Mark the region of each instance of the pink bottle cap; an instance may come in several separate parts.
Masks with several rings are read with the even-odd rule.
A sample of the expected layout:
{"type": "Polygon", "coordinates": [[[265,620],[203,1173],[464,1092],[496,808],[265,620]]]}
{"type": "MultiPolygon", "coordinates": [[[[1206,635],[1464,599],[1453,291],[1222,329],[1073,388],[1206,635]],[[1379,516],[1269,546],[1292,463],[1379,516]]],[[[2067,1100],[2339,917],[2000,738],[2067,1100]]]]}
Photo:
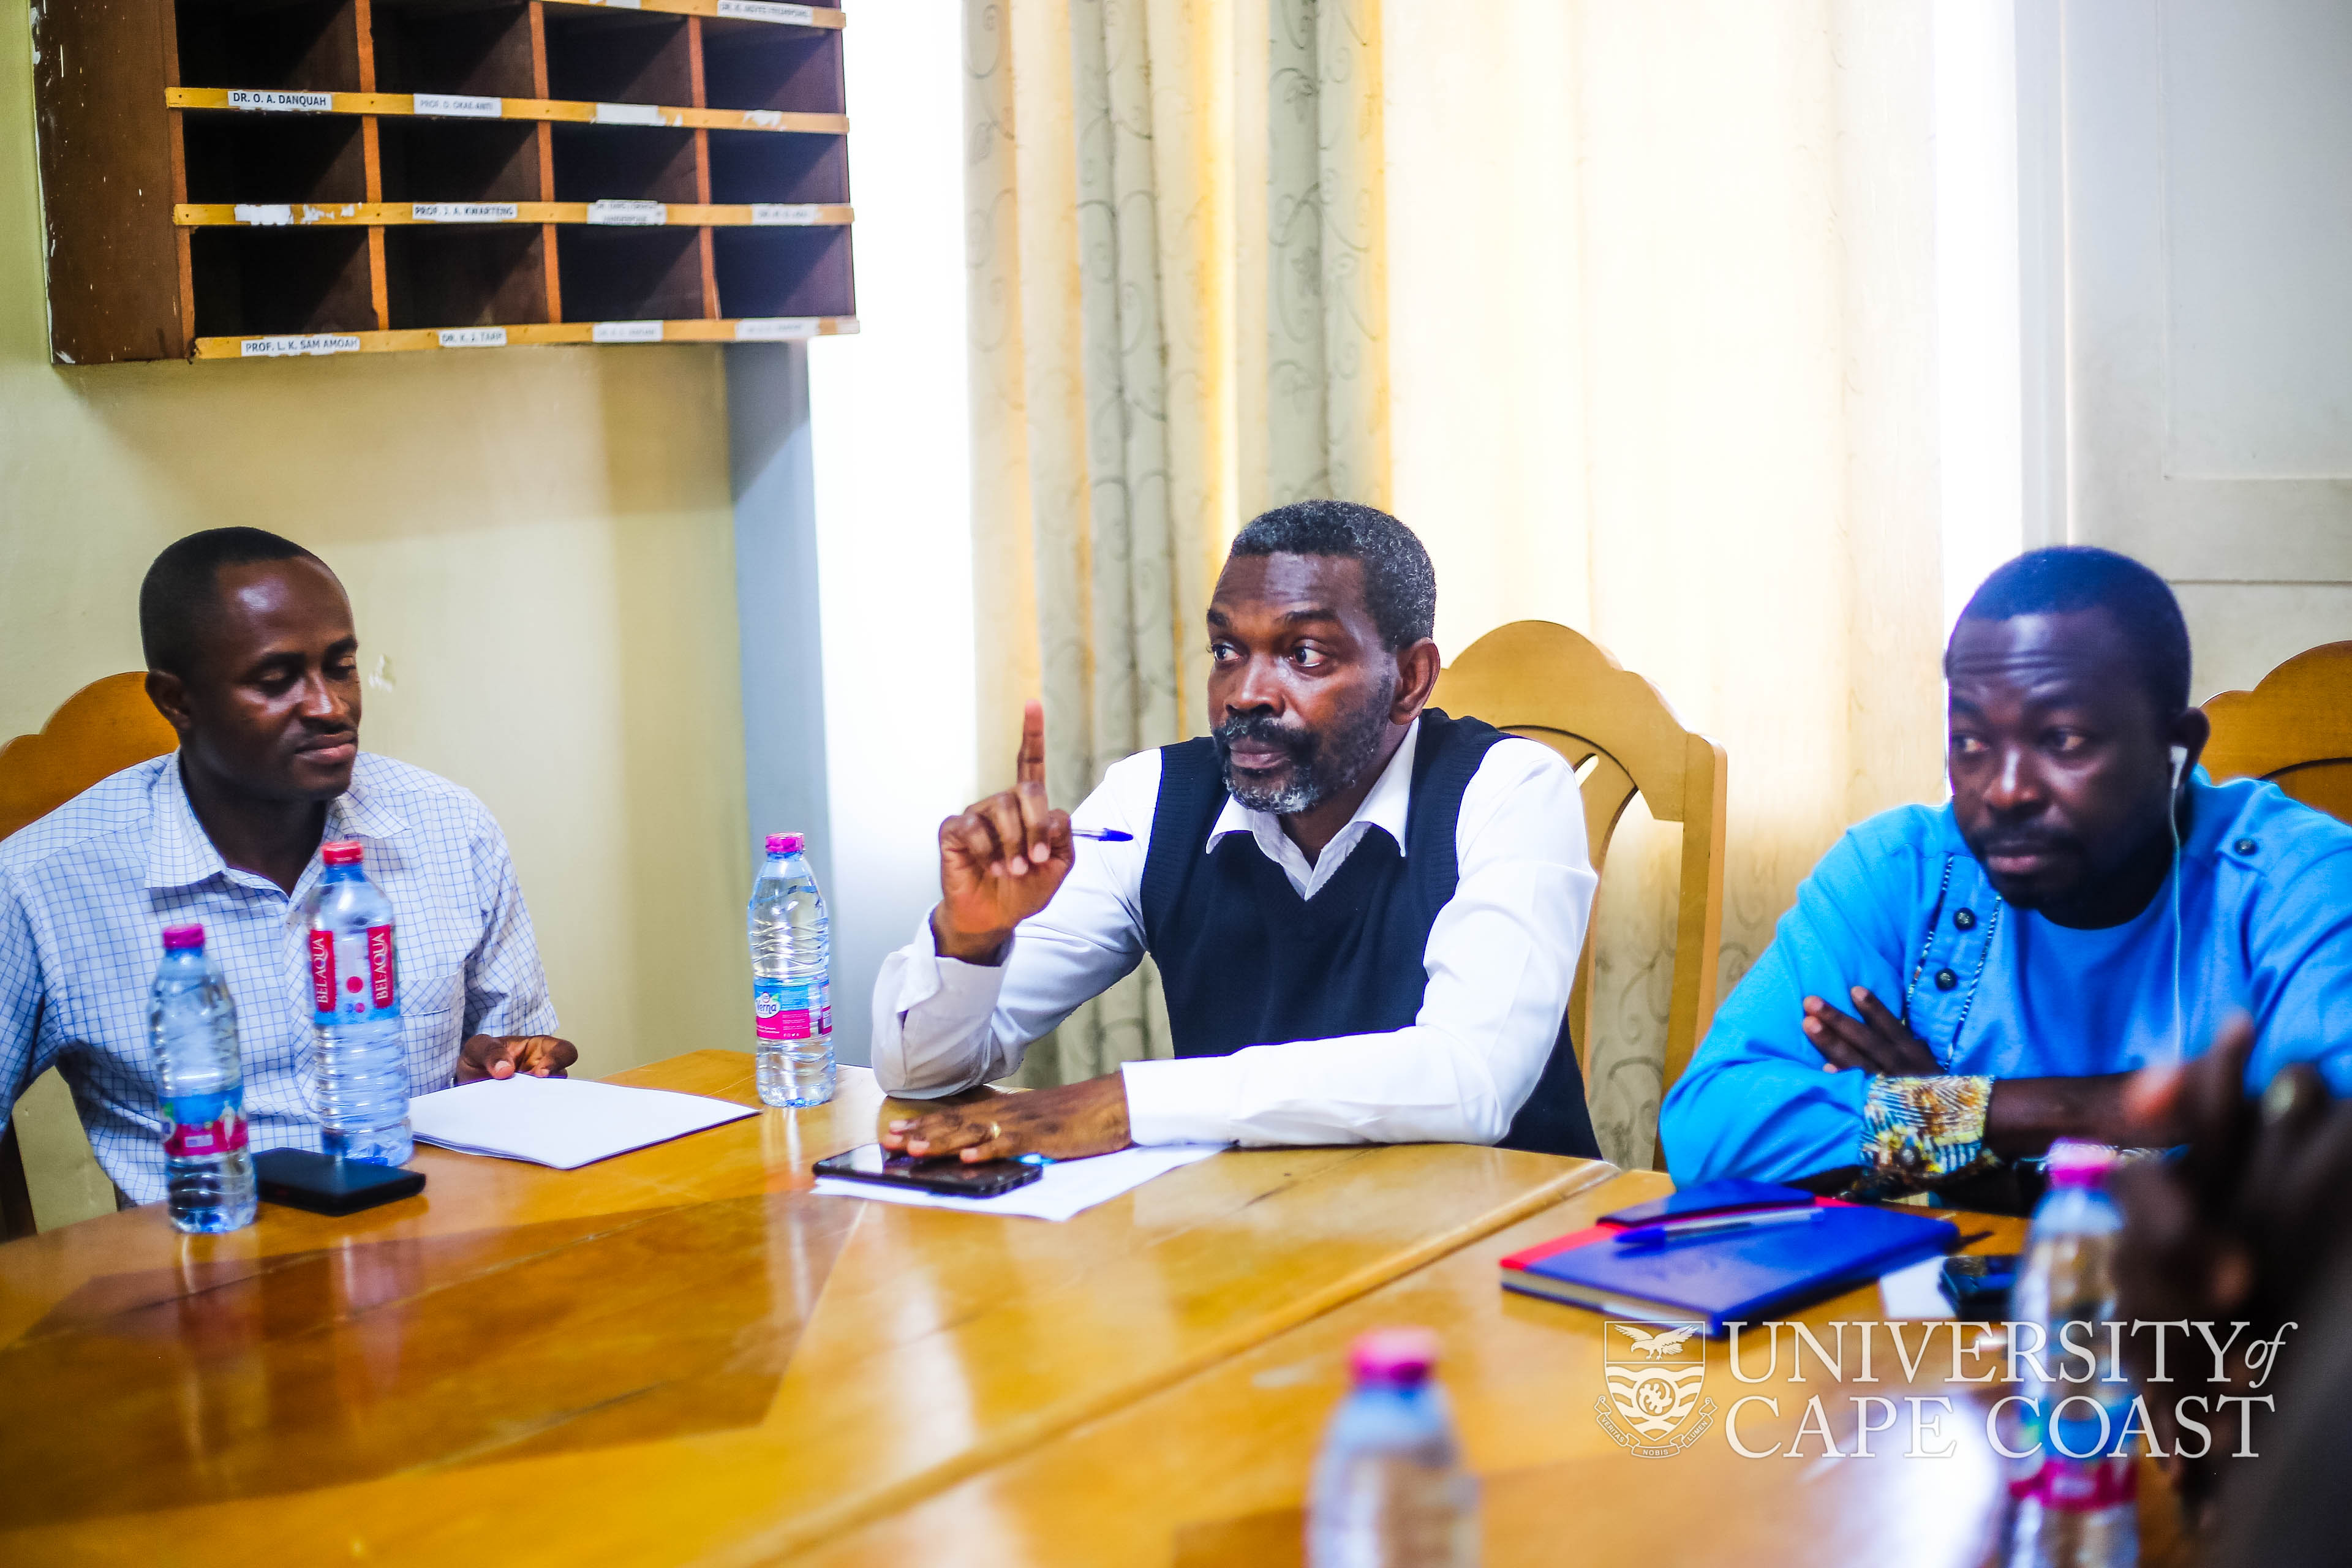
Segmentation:
{"type": "Polygon", "coordinates": [[[1356,1339],[1350,1350],[1351,1372],[1359,1384],[1394,1387],[1414,1387],[1425,1382],[1438,1357],[1439,1342],[1433,1331],[1420,1328],[1394,1328],[1372,1331],[1356,1339]]]}
{"type": "Polygon", "coordinates": [[[322,844],[320,851],[322,862],[329,866],[358,865],[362,862],[364,850],[362,843],[355,840],[331,841],[322,844]]]}
{"type": "Polygon", "coordinates": [[[2053,1144],[2047,1159],[2046,1171],[2051,1184],[2057,1187],[2095,1188],[2100,1185],[2117,1160],[2116,1152],[2108,1146],[2077,1140],[2062,1140],[2053,1144]]]}
{"type": "Polygon", "coordinates": [[[766,852],[771,856],[800,853],[804,847],[804,836],[797,831],[767,835],[765,839],[766,852]]]}
{"type": "Polygon", "coordinates": [[[205,931],[200,922],[165,927],[162,934],[163,949],[167,952],[194,949],[200,950],[205,946],[205,931]]]}

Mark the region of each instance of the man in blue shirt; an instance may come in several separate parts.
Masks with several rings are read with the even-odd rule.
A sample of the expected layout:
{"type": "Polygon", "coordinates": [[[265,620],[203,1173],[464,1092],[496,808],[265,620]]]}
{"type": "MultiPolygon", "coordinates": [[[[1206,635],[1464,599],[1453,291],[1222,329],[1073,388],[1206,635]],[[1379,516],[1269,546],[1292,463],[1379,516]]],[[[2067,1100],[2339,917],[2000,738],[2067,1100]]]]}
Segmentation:
{"type": "Polygon", "coordinates": [[[163,550],[142,584],[140,616],[149,696],[180,737],[177,751],[112,775],[0,844],[0,1122],[30,1080],[54,1063],[68,1081],[95,1154],[121,1193],[142,1204],[165,1196],[164,1142],[174,1122],[162,1095],[148,1037],[147,997],[165,926],[200,923],[236,1007],[247,1133],[254,1149],[319,1146],[310,1091],[315,1041],[304,905],[321,871],[321,842],[353,838],[364,844],[366,871],[394,906],[403,1052],[412,1095],[483,1078],[562,1075],[578,1053],[561,1037],[522,894],[500,830],[480,801],[457,784],[357,746],[362,699],[352,607],[337,577],[308,549],[263,530],[227,527],[187,536],[163,550]]]}
{"type": "Polygon", "coordinates": [[[1852,829],[1806,879],[1770,946],[1728,999],[1662,1110],[1659,1133],[1679,1184],[1730,1175],[1789,1181],[1853,1171],[1862,1190],[1884,1194],[1946,1186],[2039,1154],[2061,1135],[2128,1143],[2161,1134],[2126,1115],[2122,1087],[2132,1069],[2200,1053],[2232,1013],[2249,1015],[2256,1036],[2246,1078],[2257,1089],[2289,1061],[2315,1061],[2339,1093],[2352,1090],[2352,829],[2254,780],[2215,785],[2195,770],[2210,726],[2189,699],[2189,642],[2176,600],[2159,577],[2126,556],[2079,547],[2031,552],[1997,570],[1967,605],[1948,646],[1950,805],[1890,810],[1852,829]]]}

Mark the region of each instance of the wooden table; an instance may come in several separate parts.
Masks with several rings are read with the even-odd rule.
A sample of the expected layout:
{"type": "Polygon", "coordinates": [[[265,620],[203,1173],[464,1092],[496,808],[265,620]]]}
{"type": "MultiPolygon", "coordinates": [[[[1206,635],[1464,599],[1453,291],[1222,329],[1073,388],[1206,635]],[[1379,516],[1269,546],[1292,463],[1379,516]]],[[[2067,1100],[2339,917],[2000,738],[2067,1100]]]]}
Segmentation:
{"type": "MultiPolygon", "coordinates": [[[[1608,1166],[1458,1145],[1230,1152],[1174,1173],[1066,1224],[990,1218],[811,1194],[809,1163],[868,1139],[881,1100],[868,1073],[845,1068],[837,1100],[814,1112],[772,1112],[572,1173],[423,1150],[424,1196],[340,1221],[268,1206],[257,1226],[227,1237],[179,1237],[156,1207],[108,1215],[0,1248],[0,1562],[635,1563],[772,1561],[891,1514],[995,1465],[1026,1476],[1023,1456],[1610,1176],[1608,1166]]],[[[705,1050],[619,1078],[755,1103],[748,1056],[705,1050]]],[[[974,1525],[1003,1552],[1012,1520],[974,1525]]],[[[931,1540],[918,1560],[963,1555],[931,1540]]]]}
{"type": "MultiPolygon", "coordinates": [[[[1969,1568],[1984,1561],[2000,1521],[2003,1491],[1997,1458],[1981,1439],[1983,1393],[1958,1394],[1944,1382],[1950,1325],[1935,1329],[1937,1350],[1924,1354],[1923,1323],[1903,1329],[1919,1375],[1905,1378],[1883,1321],[1874,1330],[1872,1383],[1860,1382],[1860,1329],[1849,1329],[1840,1378],[1803,1352],[1804,1382],[1790,1380],[1800,1352],[1783,1330],[1775,1375],[1768,1376],[1761,1339],[1742,1335],[1743,1369],[1759,1383],[1735,1381],[1721,1341],[1709,1345],[1704,1396],[1716,1402],[1710,1428],[1672,1458],[1634,1458],[1601,1427],[1604,1355],[1639,1353],[1599,1315],[1500,1290],[1497,1259],[1670,1188],[1662,1174],[1627,1173],[892,1516],[832,1542],[805,1560],[826,1568],[953,1560],[959,1568],[1033,1568],[1096,1563],[1274,1568],[1302,1563],[1303,1495],[1325,1424],[1347,1388],[1347,1346],[1373,1326],[1415,1324],[1437,1329],[1445,1347],[1440,1372],[1482,1489],[1486,1568],[1543,1564],[1825,1568],[1835,1563],[1969,1568]],[[1940,1430],[1961,1442],[1950,1458],[1908,1458],[1909,1396],[1953,1398],[1940,1430]],[[1858,1394],[1890,1400],[1895,1428],[1871,1438],[1872,1458],[1854,1458],[1858,1394]],[[1740,1409],[1737,1432],[1750,1450],[1781,1446],[1780,1456],[1743,1459],[1726,1440],[1724,1423],[1735,1402],[1754,1394],[1780,1400],[1779,1418],[1759,1404],[1740,1409]],[[1815,1394],[1843,1458],[1810,1435],[1799,1458],[1785,1457],[1815,1394]]],[[[2144,1563],[2170,1560],[2174,1525],[2168,1495],[2151,1470],[2142,1475],[2144,1563]]],[[[1827,1323],[1882,1319],[1875,1284],[1797,1315],[1834,1350],[1827,1323]]],[[[2016,1250],[2023,1221],[1966,1214],[1963,1233],[1990,1232],[1972,1250],[2016,1250]]]]}

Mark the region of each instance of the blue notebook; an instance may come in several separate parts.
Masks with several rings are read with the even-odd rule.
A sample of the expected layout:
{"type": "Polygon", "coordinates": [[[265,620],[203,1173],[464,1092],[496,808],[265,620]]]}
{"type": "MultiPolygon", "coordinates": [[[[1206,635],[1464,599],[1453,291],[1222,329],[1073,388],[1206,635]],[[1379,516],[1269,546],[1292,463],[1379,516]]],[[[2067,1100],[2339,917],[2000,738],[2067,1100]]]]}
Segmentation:
{"type": "Polygon", "coordinates": [[[1956,1225],[1927,1215],[1820,1199],[1810,1221],[1647,1244],[1630,1244],[1619,1239],[1625,1226],[1605,1223],[1502,1258],[1505,1288],[1589,1308],[1613,1317],[1652,1321],[1705,1321],[1708,1335],[1720,1334],[1727,1321],[1757,1322],[1844,1289],[1915,1261],[1951,1250],[1959,1238],[1956,1225]]]}

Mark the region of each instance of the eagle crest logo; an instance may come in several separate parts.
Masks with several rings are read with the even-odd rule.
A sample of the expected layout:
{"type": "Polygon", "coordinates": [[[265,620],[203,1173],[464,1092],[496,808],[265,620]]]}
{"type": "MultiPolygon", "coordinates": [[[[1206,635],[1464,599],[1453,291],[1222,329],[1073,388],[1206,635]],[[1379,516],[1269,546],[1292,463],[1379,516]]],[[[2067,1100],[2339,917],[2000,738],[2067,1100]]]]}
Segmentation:
{"type": "Polygon", "coordinates": [[[1702,1398],[1706,1372],[1705,1324],[1698,1322],[1661,1324],[1608,1321],[1604,1358],[1605,1392],[1595,1405],[1599,1424],[1622,1447],[1637,1457],[1664,1458],[1680,1452],[1710,1426],[1715,1401],[1702,1398]]]}

